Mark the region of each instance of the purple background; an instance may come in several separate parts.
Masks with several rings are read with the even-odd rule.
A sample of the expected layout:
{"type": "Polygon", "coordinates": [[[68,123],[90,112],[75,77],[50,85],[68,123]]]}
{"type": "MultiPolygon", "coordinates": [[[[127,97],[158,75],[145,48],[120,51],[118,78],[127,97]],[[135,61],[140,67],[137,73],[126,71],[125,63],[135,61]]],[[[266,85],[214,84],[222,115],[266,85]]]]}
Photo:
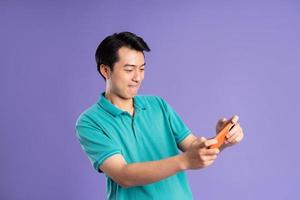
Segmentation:
{"type": "Polygon", "coordinates": [[[299,125],[300,101],[299,87],[300,39],[300,5],[299,1],[209,1],[205,2],[145,1],[4,1],[0,2],[0,87],[1,91],[0,118],[1,145],[0,198],[4,200],[97,199],[105,199],[105,178],[93,169],[75,137],[74,125],[79,114],[90,105],[97,101],[99,93],[104,90],[104,82],[97,73],[94,58],[94,52],[97,45],[108,34],[128,30],[142,36],[148,43],[152,51],[146,54],[147,68],[145,82],[139,94],[150,94],[162,96],[169,102],[195,134],[207,137],[213,136],[215,123],[220,117],[238,114],[246,136],[242,143],[223,152],[212,166],[203,170],[187,171],[195,199],[257,199],[300,199],[299,125]]]}

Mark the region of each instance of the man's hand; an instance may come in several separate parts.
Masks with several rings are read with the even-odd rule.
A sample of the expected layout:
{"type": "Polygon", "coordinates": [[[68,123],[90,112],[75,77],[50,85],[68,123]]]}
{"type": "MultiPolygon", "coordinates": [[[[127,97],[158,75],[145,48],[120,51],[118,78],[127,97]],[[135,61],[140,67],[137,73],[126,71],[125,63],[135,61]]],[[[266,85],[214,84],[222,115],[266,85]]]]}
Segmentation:
{"type": "Polygon", "coordinates": [[[194,140],[190,147],[187,151],[183,153],[184,162],[184,169],[197,169],[206,167],[212,164],[215,160],[216,159],[219,152],[219,149],[209,149],[208,147],[218,142],[214,139],[212,139],[208,140],[203,137],[202,137],[199,139],[194,140]]]}
{"type": "MultiPolygon", "coordinates": [[[[236,115],[229,120],[235,124],[234,126],[229,132],[226,136],[225,144],[221,147],[223,148],[231,146],[238,143],[243,139],[244,135],[243,130],[238,122],[239,117],[236,115]]],[[[230,121],[225,118],[221,118],[217,123],[216,128],[216,133],[220,132],[225,126],[225,125],[230,121]]]]}

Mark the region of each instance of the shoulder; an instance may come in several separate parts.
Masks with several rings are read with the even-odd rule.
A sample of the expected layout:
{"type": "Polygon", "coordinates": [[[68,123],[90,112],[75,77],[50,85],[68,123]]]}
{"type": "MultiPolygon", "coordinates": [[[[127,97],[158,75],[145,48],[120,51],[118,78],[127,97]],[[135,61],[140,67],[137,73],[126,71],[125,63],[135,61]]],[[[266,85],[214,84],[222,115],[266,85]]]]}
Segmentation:
{"type": "Polygon", "coordinates": [[[91,106],[85,109],[79,116],[76,121],[76,128],[79,125],[89,124],[93,124],[94,119],[101,113],[101,110],[98,104],[96,103],[91,106]]]}

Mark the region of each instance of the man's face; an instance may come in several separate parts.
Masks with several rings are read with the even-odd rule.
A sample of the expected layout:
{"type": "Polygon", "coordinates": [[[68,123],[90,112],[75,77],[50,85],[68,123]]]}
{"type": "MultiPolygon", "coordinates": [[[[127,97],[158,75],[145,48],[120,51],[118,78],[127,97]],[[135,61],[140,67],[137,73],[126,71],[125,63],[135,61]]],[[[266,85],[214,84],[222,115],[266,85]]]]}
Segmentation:
{"type": "Polygon", "coordinates": [[[145,65],[144,56],[142,52],[130,49],[126,47],[123,47],[118,50],[119,61],[114,64],[113,70],[110,74],[110,78],[106,80],[111,93],[113,93],[119,97],[125,99],[130,99],[134,97],[138,92],[138,90],[144,78],[144,71],[145,65]]]}

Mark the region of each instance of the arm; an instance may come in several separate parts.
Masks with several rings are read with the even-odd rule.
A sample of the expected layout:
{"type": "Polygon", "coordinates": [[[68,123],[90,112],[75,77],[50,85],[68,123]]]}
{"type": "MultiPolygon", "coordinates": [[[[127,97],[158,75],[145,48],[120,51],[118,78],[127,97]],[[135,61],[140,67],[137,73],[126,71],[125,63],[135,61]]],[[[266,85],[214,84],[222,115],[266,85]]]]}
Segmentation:
{"type": "Polygon", "coordinates": [[[193,133],[190,133],[181,143],[180,142],[178,146],[181,151],[183,152],[187,151],[187,150],[191,145],[194,141],[198,139],[193,133]]]}
{"type": "Polygon", "coordinates": [[[177,173],[178,172],[186,169],[183,159],[183,154],[160,160],[156,161],[135,163],[131,164],[127,164],[125,160],[122,155],[117,154],[110,157],[106,160],[104,162],[99,168],[116,182],[123,187],[130,187],[147,184],[161,180],[177,173]]]}
{"type": "Polygon", "coordinates": [[[104,161],[100,168],[104,173],[110,177],[117,183],[123,187],[131,187],[140,185],[144,185],[158,181],[166,178],[177,173],[177,172],[188,169],[197,169],[209,166],[216,158],[220,150],[214,149],[208,149],[207,147],[215,143],[215,140],[207,140],[203,138],[194,141],[188,150],[182,154],[164,159],[156,161],[144,162],[129,164],[128,165],[122,155],[118,154],[114,155],[110,157],[104,161]]]}

